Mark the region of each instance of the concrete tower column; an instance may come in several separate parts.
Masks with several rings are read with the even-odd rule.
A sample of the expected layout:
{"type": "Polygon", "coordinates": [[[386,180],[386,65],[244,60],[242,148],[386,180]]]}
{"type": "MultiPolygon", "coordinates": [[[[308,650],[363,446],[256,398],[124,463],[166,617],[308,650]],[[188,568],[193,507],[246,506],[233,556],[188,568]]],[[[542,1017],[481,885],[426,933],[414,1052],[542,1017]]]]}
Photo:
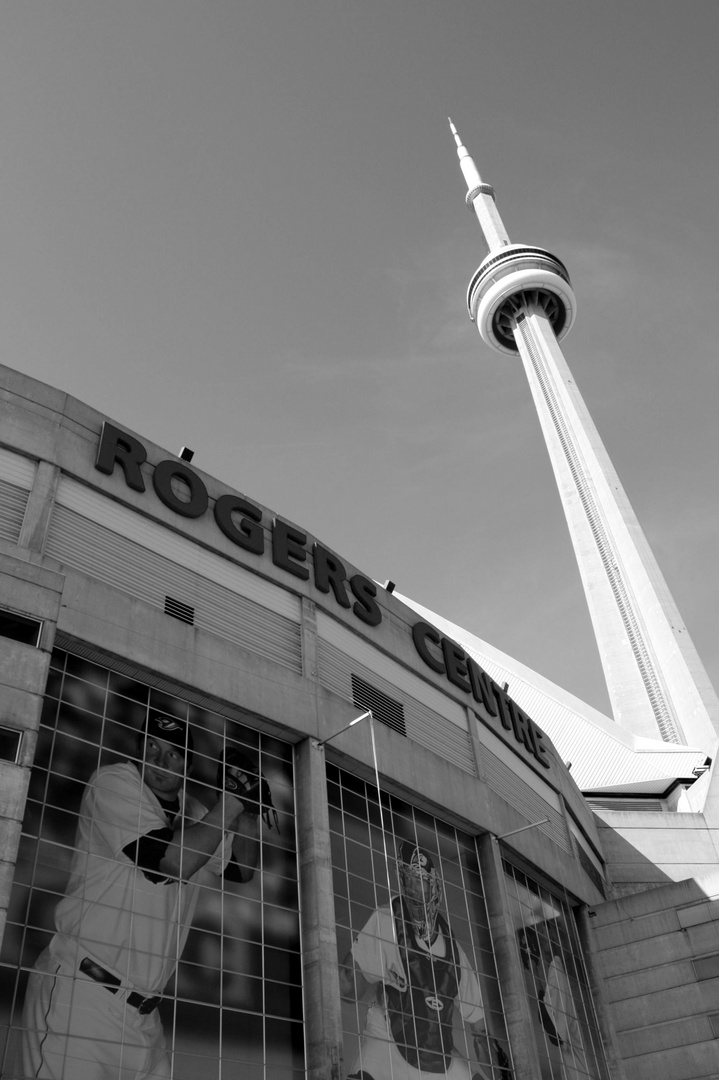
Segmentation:
{"type": "Polygon", "coordinates": [[[552,464],[585,591],[615,720],[636,735],[700,747],[713,756],[719,736],[719,702],[564,358],[559,343],[570,330],[576,314],[576,302],[566,267],[545,249],[510,243],[495,204],[493,189],[483,181],[450,121],[468,191],[467,200],[477,216],[490,251],[471,279],[467,296],[468,310],[484,341],[501,354],[521,356],[552,464]]]}
{"type": "Polygon", "coordinates": [[[341,1004],[338,967],[325,761],[325,755],[312,739],[305,739],[296,746],[295,763],[296,812],[301,896],[301,918],[303,949],[303,972],[306,1008],[305,1024],[306,1038],[307,1072],[309,1080],[338,1080],[341,1074],[342,1042],[341,1004]]]}
{"type": "Polygon", "coordinates": [[[483,885],[502,996],[507,1033],[511,1047],[516,1080],[541,1080],[537,1049],[534,1042],[533,1023],[523,977],[517,937],[510,915],[510,907],[499,844],[494,836],[486,834],[478,838],[478,845],[483,885]]]}

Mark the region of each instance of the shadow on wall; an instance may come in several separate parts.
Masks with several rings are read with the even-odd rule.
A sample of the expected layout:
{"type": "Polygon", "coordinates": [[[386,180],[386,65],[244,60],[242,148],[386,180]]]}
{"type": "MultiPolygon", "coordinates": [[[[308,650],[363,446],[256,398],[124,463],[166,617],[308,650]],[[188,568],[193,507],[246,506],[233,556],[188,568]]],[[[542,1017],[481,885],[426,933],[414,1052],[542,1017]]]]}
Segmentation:
{"type": "MultiPolygon", "coordinates": [[[[632,839],[640,843],[650,835],[652,848],[656,848],[661,842],[663,814],[615,812],[608,811],[601,816],[595,814],[602,852],[606,861],[607,879],[607,901],[638,893],[675,881],[671,876],[638,847],[627,838],[626,833],[632,833],[632,839]]],[[[672,839],[674,843],[681,840],[681,835],[672,829],[672,839]]]]}
{"type": "MultiPolygon", "coordinates": [[[[618,1074],[636,1080],[689,1080],[696,1077],[719,1077],[719,1015],[716,1011],[719,989],[719,871],[714,867],[704,877],[644,885],[644,889],[595,907],[586,926],[614,1036],[614,1049],[623,1067],[618,1074]]],[[[619,839],[626,849],[625,858],[639,854],[625,840],[619,839]]]]}

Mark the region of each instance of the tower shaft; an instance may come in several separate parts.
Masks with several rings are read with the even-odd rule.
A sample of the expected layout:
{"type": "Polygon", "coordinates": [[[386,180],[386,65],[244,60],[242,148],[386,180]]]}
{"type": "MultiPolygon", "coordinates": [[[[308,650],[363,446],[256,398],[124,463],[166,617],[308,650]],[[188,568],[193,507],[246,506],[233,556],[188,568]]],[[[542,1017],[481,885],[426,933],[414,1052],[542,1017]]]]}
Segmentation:
{"type": "MultiPolygon", "coordinates": [[[[479,194],[488,199],[489,185],[483,193],[468,193],[467,202],[474,208],[483,230],[487,216],[500,223],[484,234],[490,251],[470,282],[467,305],[484,341],[502,353],[521,356],[550,457],[584,587],[615,720],[638,736],[698,746],[712,753],[719,736],[719,699],[714,691],[562,353],[559,342],[572,326],[577,306],[564,264],[544,250],[498,241],[504,229],[498,214],[488,215],[485,206],[476,207],[479,194]]],[[[465,179],[473,179],[466,151],[453,127],[465,179]]]]}
{"type": "Polygon", "coordinates": [[[567,365],[547,317],[539,310],[519,316],[515,335],[551,461],[584,588],[615,720],[637,735],[710,748],[719,731],[719,703],[658,566],[567,365]]]}

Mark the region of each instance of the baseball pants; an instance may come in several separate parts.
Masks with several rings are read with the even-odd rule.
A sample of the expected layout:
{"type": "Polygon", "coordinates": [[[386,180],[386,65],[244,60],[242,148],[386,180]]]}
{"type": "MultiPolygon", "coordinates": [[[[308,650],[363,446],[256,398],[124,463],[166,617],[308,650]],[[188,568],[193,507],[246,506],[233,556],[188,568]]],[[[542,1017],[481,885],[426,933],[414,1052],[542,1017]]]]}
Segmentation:
{"type": "Polygon", "coordinates": [[[157,1009],[143,1016],[125,1001],[125,992],[113,993],[52,955],[49,948],[39,957],[28,983],[14,1080],[164,1080],[169,1080],[171,1074],[160,1017],[157,1009]]]}

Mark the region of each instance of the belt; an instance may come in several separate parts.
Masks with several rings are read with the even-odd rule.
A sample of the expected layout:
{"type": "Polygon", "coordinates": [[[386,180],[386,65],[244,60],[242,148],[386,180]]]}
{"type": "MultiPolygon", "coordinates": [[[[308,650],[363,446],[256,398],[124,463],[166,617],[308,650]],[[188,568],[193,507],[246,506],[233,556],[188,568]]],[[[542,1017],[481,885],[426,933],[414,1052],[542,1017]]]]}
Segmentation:
{"type": "MultiPolygon", "coordinates": [[[[103,984],[109,992],[116,994],[121,987],[121,980],[87,957],[79,963],[79,970],[96,982],[103,984]]],[[[149,1014],[160,1004],[161,996],[144,997],[135,991],[128,993],[125,1001],[141,1014],[149,1014]]]]}

